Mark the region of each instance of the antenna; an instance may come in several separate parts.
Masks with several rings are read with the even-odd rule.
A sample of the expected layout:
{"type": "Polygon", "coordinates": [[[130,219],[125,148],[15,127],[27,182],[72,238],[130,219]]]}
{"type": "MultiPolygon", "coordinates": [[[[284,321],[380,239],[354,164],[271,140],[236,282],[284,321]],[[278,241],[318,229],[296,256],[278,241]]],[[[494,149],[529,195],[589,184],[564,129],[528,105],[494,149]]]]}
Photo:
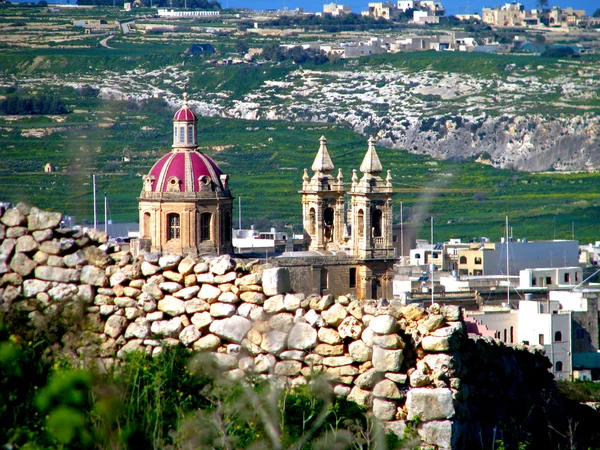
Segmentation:
{"type": "Polygon", "coordinates": [[[241,195],[238,200],[239,202],[239,222],[238,229],[241,230],[242,228],[242,212],[241,199],[241,195]]]}
{"type": "Polygon", "coordinates": [[[94,229],[97,229],[97,211],[96,190],[96,176],[97,175],[93,174],[93,209],[94,225],[94,229]]]}
{"type": "Polygon", "coordinates": [[[105,225],[104,230],[108,235],[108,218],[107,220],[108,214],[107,216],[108,206],[107,194],[108,193],[104,192],[104,209],[105,225]]]}
{"type": "Polygon", "coordinates": [[[508,221],[508,215],[506,215],[505,218],[506,245],[506,263],[507,285],[507,301],[509,308],[511,308],[510,297],[510,278],[509,255],[509,237],[508,232],[509,228],[508,221]]]}
{"type": "Polygon", "coordinates": [[[401,258],[405,257],[404,256],[404,234],[403,225],[404,227],[403,220],[403,203],[401,200],[400,205],[400,223],[401,227],[400,231],[401,237],[400,243],[401,249],[401,258]]]}

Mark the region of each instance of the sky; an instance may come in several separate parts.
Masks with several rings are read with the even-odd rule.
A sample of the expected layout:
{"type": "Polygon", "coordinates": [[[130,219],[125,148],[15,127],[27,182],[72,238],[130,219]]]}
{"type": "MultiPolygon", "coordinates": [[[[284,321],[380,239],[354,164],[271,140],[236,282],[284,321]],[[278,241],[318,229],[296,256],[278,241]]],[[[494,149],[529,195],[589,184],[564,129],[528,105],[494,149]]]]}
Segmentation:
{"type": "MultiPolygon", "coordinates": [[[[324,3],[330,3],[333,1],[339,4],[347,5],[353,7],[353,12],[359,13],[365,9],[370,0],[268,0],[220,0],[222,7],[244,7],[252,9],[281,9],[285,7],[289,9],[303,8],[306,11],[322,11],[322,7],[324,3]]],[[[468,11],[472,13],[476,12],[481,13],[481,8],[486,7],[501,6],[509,1],[502,0],[441,0],[446,9],[447,15],[462,14],[468,11]]],[[[600,0],[549,0],[549,6],[572,7],[575,9],[584,9],[589,16],[597,9],[600,8],[600,0]]],[[[527,10],[535,8],[536,0],[520,0],[527,10]]]]}

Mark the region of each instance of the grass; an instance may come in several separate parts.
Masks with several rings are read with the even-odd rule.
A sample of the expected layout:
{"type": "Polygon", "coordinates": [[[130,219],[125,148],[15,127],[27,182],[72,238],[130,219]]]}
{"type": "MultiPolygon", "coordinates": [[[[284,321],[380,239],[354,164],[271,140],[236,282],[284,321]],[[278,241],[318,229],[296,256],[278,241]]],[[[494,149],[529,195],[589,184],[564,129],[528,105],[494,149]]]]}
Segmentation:
{"type": "MultiPolygon", "coordinates": [[[[39,82],[14,84],[14,80],[56,78],[85,82],[107,72],[137,77],[136,71],[160,71],[165,74],[146,78],[149,85],[178,94],[185,80],[192,97],[210,101],[215,92],[227,94],[226,104],[234,104],[263,85],[266,80],[282,80],[299,66],[290,63],[217,67],[208,65],[205,58],[183,54],[193,40],[212,42],[229,51],[239,36],[216,36],[194,32],[169,34],[169,44],[160,37],[148,35],[116,35],[109,50],[96,44],[102,37],[94,36],[87,39],[88,48],[61,48],[57,45],[46,48],[4,47],[0,61],[1,95],[13,95],[8,86],[14,85],[18,96],[43,90],[63,99],[73,112],[58,119],[45,116],[20,117],[17,121],[0,115],[0,149],[4,163],[0,168],[0,200],[27,202],[89,220],[92,216],[91,176],[97,174],[98,193],[107,192],[112,219],[116,221],[137,221],[137,199],[142,185],[141,176],[149,171],[155,161],[170,149],[172,111],[159,101],[145,106],[141,111],[129,102],[82,97],[72,86],[43,87],[39,82]],[[55,174],[42,173],[46,162],[57,166],[55,174]],[[31,131],[49,128],[52,132],[37,138],[31,131]]],[[[535,239],[570,236],[575,223],[575,237],[587,241],[597,240],[598,174],[532,174],[496,169],[469,161],[435,161],[428,157],[394,149],[377,147],[385,169],[391,170],[396,191],[396,223],[401,200],[407,217],[423,224],[423,237],[428,236],[428,218],[435,215],[437,239],[459,237],[467,239],[483,235],[498,239],[503,233],[505,214],[510,215],[515,235],[535,239]]],[[[294,224],[298,232],[301,221],[300,190],[303,170],[311,166],[322,134],[328,138],[329,150],[336,166],[341,168],[349,185],[353,168],[358,169],[367,146],[365,138],[343,126],[331,123],[292,123],[203,117],[198,124],[201,148],[229,174],[233,195],[242,199],[244,225],[294,224]]],[[[358,62],[334,61],[318,67],[318,71],[355,70],[387,67],[412,72],[431,71],[433,79],[447,73],[477,75],[486,83],[481,94],[487,96],[494,94],[491,79],[534,75],[544,81],[600,62],[598,55],[579,58],[582,64],[523,55],[488,55],[473,53],[419,52],[361,58],[358,62]],[[505,70],[510,63],[515,65],[514,70],[505,70]]],[[[561,99],[556,91],[525,97],[519,113],[551,114],[555,111],[578,114],[577,105],[570,109],[548,105],[561,99]]],[[[6,8],[2,9],[7,19],[40,21],[40,8],[6,8]]],[[[456,104],[462,100],[428,102],[428,114],[456,116],[456,104]]],[[[111,18],[133,17],[104,8],[75,13],[75,17],[101,17],[109,11],[111,18]]],[[[44,21],[57,23],[74,33],[65,16],[44,16],[44,21]]],[[[500,116],[508,105],[501,101],[481,113],[500,116]]],[[[268,37],[251,36],[247,40],[256,47],[268,43],[268,37]]],[[[383,108],[379,105],[357,103],[355,109],[383,108]]],[[[592,97],[586,105],[598,105],[598,99],[592,97]]],[[[192,27],[207,25],[191,22],[192,27]]]]}

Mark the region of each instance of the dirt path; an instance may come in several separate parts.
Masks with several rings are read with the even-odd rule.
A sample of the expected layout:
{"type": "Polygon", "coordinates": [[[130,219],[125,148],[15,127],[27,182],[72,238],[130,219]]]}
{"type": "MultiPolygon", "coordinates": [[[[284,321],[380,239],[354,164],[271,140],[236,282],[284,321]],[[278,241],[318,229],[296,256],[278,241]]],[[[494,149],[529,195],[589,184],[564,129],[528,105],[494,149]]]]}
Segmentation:
{"type": "Polygon", "coordinates": [[[115,37],[115,35],[111,35],[107,37],[100,41],[100,44],[104,47],[110,49],[114,49],[114,48],[109,46],[108,43],[108,41],[115,37]]]}

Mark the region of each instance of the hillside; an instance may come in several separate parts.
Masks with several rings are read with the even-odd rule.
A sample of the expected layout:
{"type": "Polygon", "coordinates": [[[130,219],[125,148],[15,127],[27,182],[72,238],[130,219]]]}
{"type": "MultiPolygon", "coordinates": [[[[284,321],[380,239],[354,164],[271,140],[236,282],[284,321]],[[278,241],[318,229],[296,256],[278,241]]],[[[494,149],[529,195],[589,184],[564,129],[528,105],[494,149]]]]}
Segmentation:
{"type": "MultiPolygon", "coordinates": [[[[428,218],[435,215],[437,239],[487,237],[498,239],[503,233],[504,215],[509,214],[515,236],[533,239],[578,238],[584,241],[596,240],[597,207],[600,203],[595,170],[598,152],[598,58],[561,61],[519,55],[503,56],[466,54],[412,53],[299,67],[291,62],[221,66],[208,65],[205,57],[184,53],[192,42],[211,42],[224,56],[233,50],[238,36],[224,25],[218,35],[206,30],[215,25],[191,22],[172,32],[114,35],[104,47],[99,43],[107,36],[86,35],[64,17],[43,16],[25,26],[13,26],[34,13],[11,8],[2,20],[3,34],[20,37],[3,44],[0,66],[1,94],[5,99],[46,94],[62,100],[71,113],[43,115],[0,115],[0,146],[3,158],[0,199],[11,201],[22,200],[89,220],[92,216],[91,176],[97,173],[99,195],[107,191],[113,221],[136,221],[141,177],[170,146],[170,116],[187,83],[193,108],[204,116],[199,125],[202,150],[214,158],[231,177],[233,196],[242,197],[244,226],[293,225],[299,230],[301,210],[299,190],[303,168],[311,166],[321,134],[326,136],[335,165],[342,168],[348,180],[365,152],[367,134],[378,136],[377,149],[385,168],[392,170],[397,198],[396,215],[403,200],[404,219],[423,224],[423,236],[428,236],[428,218]],[[527,170],[586,169],[582,172],[528,174],[527,170]],[[46,162],[57,167],[54,173],[43,173],[46,162]],[[150,98],[159,93],[164,100],[150,98]]],[[[268,37],[245,36],[251,46],[264,46],[268,37]]]]}

